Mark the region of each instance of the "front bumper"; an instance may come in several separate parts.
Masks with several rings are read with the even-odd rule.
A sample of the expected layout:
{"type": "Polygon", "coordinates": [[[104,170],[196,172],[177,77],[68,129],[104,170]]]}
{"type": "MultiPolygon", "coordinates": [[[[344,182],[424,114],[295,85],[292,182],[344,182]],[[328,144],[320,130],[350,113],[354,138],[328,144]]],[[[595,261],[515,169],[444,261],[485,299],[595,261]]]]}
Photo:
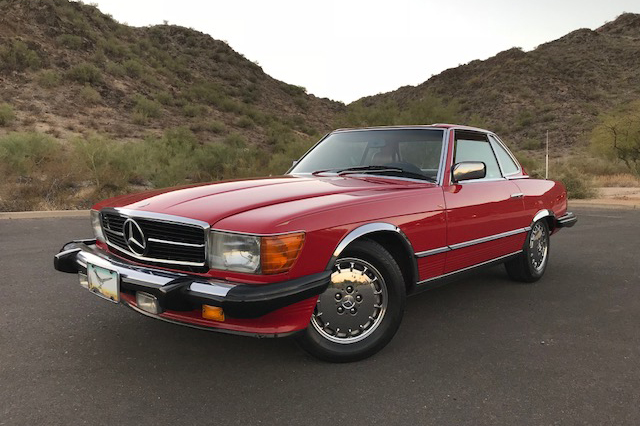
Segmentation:
{"type": "Polygon", "coordinates": [[[96,247],[95,240],[78,240],[66,244],[54,258],[54,266],[56,270],[69,273],[86,272],[87,263],[119,272],[121,293],[133,294],[140,291],[154,295],[158,300],[161,308],[174,312],[189,312],[207,305],[221,307],[227,317],[242,319],[258,318],[280,309],[316,296],[325,291],[330,282],[331,270],[282,282],[268,284],[252,285],[229,282],[138,265],[120,258],[96,247]]]}

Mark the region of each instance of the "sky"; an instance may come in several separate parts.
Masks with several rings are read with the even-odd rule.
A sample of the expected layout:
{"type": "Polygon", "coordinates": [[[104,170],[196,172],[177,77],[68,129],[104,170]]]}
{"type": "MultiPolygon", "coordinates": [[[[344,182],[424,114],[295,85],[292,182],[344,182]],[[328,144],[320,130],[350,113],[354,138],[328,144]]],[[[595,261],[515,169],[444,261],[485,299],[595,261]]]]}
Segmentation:
{"type": "Polygon", "coordinates": [[[416,85],[445,70],[478,59],[485,59],[511,47],[520,47],[527,51],[579,28],[595,29],[624,12],[640,13],[640,0],[484,0],[480,1],[462,0],[321,0],[92,0],[102,12],[111,14],[118,22],[141,26],[168,23],[192,28],[227,42],[233,49],[260,65],[266,73],[280,80],[305,87],[310,94],[348,103],[365,96],[391,91],[406,85],[416,85]]]}

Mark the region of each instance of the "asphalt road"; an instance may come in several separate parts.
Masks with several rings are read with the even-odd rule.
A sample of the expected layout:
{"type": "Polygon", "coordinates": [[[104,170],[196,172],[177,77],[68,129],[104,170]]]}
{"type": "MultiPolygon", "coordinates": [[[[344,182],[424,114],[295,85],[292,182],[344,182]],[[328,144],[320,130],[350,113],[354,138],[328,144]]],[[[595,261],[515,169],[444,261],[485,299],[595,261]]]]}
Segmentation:
{"type": "Polygon", "coordinates": [[[157,321],[104,301],[81,288],[73,275],[55,272],[51,257],[69,239],[91,235],[86,218],[0,220],[0,425],[72,424],[311,425],[415,425],[569,425],[640,425],[640,211],[579,210],[579,224],[552,237],[550,266],[542,282],[532,285],[510,283],[502,267],[491,268],[463,281],[410,298],[402,326],[393,341],[380,354],[359,363],[337,365],[320,362],[303,353],[291,339],[261,340],[200,331],[157,321]]]}

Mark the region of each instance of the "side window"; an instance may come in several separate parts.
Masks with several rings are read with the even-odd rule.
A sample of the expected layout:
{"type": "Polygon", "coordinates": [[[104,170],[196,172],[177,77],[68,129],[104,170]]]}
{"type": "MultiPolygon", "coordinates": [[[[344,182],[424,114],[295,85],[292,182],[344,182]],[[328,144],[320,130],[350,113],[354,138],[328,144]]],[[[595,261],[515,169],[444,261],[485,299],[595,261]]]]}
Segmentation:
{"type": "Polygon", "coordinates": [[[502,177],[500,171],[497,161],[490,144],[487,140],[477,140],[457,139],[456,144],[455,157],[454,162],[457,163],[465,161],[480,161],[485,163],[486,167],[486,175],[485,179],[499,178],[502,177]]]}
{"type": "Polygon", "coordinates": [[[508,175],[518,172],[519,168],[512,158],[502,145],[493,136],[489,136],[492,142],[493,147],[503,169],[503,174],[508,175]]]}

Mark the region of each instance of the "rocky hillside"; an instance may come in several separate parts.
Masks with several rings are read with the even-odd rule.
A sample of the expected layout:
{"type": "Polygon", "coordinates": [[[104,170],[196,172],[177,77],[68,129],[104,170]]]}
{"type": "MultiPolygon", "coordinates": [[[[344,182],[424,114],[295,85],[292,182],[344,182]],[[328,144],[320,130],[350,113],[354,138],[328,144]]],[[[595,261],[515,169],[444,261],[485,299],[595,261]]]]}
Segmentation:
{"type": "Polygon", "coordinates": [[[59,139],[66,139],[88,133],[99,133],[115,139],[139,139],[178,126],[188,126],[201,141],[220,139],[231,132],[238,133],[251,143],[264,144],[269,139],[269,130],[279,125],[302,135],[327,131],[334,115],[343,108],[342,104],[308,95],[303,88],[280,82],[265,74],[259,65],[248,60],[224,43],[192,29],[167,25],[137,28],[121,24],[92,6],[65,0],[0,0],[0,102],[7,117],[0,121],[0,135],[13,131],[35,131],[47,133],[59,139]]]}
{"type": "Polygon", "coordinates": [[[434,97],[458,110],[458,120],[489,128],[501,134],[520,149],[534,150],[541,148],[545,133],[548,129],[555,145],[564,147],[564,153],[575,153],[585,149],[591,131],[597,122],[598,115],[620,105],[640,98],[640,14],[624,14],[596,30],[579,29],[557,40],[541,45],[527,53],[515,47],[484,61],[477,60],[456,68],[447,70],[417,86],[406,86],[395,91],[359,100],[356,105],[369,109],[393,103],[401,109],[427,102],[432,104],[434,97]]]}

